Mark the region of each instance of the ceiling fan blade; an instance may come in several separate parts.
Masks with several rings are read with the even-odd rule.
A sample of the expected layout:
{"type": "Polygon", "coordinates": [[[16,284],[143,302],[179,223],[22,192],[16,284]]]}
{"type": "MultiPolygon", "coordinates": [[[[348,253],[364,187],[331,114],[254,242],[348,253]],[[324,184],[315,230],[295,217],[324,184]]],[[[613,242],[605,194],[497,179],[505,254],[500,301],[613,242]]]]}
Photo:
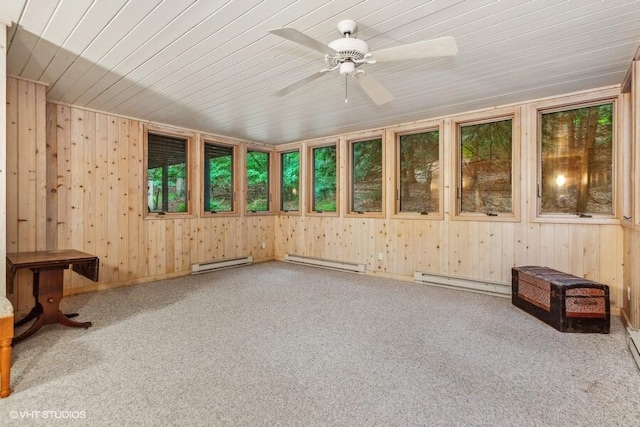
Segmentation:
{"type": "Polygon", "coordinates": [[[336,56],[337,51],[315,39],[293,28],[281,28],[268,31],[271,32],[270,33],[289,40],[327,55],[336,56]]]}
{"type": "Polygon", "coordinates": [[[377,62],[381,62],[405,60],[418,59],[432,57],[452,56],[458,53],[457,45],[454,37],[448,36],[441,38],[433,39],[385,49],[373,52],[373,57],[377,62]]]}
{"type": "Polygon", "coordinates": [[[357,74],[356,78],[360,86],[367,95],[378,105],[382,105],[389,102],[393,100],[393,95],[389,92],[374,78],[367,74],[357,74]]]}
{"type": "Polygon", "coordinates": [[[273,93],[274,96],[281,97],[286,95],[313,81],[324,75],[328,71],[322,70],[306,77],[291,84],[273,93]]]}

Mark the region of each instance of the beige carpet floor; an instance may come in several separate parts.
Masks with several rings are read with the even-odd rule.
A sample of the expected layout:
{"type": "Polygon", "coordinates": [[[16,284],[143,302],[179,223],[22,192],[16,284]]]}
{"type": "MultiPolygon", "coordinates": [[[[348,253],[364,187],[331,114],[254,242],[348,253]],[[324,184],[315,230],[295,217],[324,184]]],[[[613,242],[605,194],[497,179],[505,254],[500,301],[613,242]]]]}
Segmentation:
{"type": "Polygon", "coordinates": [[[626,347],[625,332],[619,318],[613,316],[611,334],[568,334],[559,332],[511,305],[508,299],[380,278],[305,267],[279,262],[267,263],[65,298],[65,310],[80,312],[79,320],[92,320],[95,326],[87,330],[50,325],[14,347],[11,397],[0,400],[0,425],[167,426],[334,426],[405,425],[453,426],[640,426],[640,372],[626,347]]]}

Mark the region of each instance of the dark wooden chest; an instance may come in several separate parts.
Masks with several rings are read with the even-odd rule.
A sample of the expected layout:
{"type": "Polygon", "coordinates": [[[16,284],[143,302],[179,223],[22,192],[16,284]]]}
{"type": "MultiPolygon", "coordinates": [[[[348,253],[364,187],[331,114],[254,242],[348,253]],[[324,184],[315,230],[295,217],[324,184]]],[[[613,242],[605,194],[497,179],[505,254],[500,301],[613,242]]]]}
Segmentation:
{"type": "Polygon", "coordinates": [[[609,290],[608,286],[545,267],[535,266],[512,267],[512,303],[527,312],[562,332],[581,332],[610,333],[610,313],[609,290]]]}

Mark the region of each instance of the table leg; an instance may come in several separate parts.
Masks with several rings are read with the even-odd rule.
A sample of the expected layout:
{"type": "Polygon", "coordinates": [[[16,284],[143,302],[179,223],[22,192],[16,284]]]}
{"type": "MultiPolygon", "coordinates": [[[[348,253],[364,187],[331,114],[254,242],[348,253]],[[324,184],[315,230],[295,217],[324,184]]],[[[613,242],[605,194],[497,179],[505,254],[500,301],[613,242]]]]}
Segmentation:
{"type": "MultiPolygon", "coordinates": [[[[86,329],[93,325],[91,322],[77,322],[69,319],[69,317],[74,317],[75,313],[68,316],[61,312],[59,307],[62,297],[64,269],[43,269],[34,273],[34,296],[36,299],[36,307],[26,316],[32,318],[36,317],[36,320],[30,328],[19,336],[13,339],[13,343],[18,342],[32,335],[44,325],[52,323],[60,323],[66,326],[73,327],[82,327],[86,329]]],[[[21,324],[27,322],[23,319],[21,324]]]]}
{"type": "Polygon", "coordinates": [[[36,303],[35,305],[29,313],[23,318],[17,322],[15,324],[16,327],[21,326],[36,318],[42,313],[42,309],[41,305],[37,302],[37,295],[36,298],[36,303]]]}
{"type": "Polygon", "coordinates": [[[42,327],[44,323],[43,321],[44,319],[42,315],[38,316],[36,321],[25,331],[18,336],[13,338],[12,343],[15,344],[23,340],[32,335],[36,332],[42,327]]]}
{"type": "Polygon", "coordinates": [[[92,326],[92,322],[88,321],[89,322],[80,322],[74,321],[69,319],[69,315],[67,315],[58,310],[58,316],[57,321],[62,324],[66,326],[73,327],[83,327],[87,329],[92,326]]]}

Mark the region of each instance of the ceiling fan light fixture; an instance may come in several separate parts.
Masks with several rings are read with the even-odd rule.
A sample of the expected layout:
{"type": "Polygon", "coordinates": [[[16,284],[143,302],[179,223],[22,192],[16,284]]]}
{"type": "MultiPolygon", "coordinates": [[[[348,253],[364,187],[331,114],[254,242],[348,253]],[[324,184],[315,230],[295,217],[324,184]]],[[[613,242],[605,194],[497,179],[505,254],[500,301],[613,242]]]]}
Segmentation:
{"type": "Polygon", "coordinates": [[[355,64],[350,61],[346,61],[340,64],[340,75],[348,75],[353,74],[355,69],[355,64]]]}

